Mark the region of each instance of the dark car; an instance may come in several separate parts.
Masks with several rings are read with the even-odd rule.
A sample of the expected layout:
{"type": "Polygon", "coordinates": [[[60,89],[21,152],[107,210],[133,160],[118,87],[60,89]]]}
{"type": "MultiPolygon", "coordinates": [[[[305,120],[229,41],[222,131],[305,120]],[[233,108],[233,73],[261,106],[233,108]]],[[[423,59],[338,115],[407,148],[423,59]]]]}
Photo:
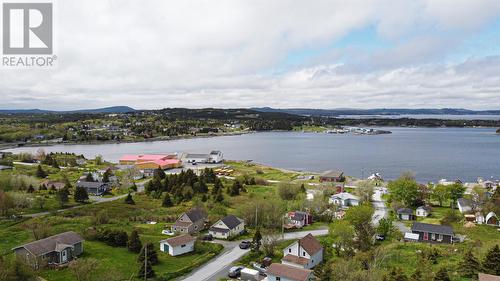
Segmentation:
{"type": "Polygon", "coordinates": [[[240,276],[241,276],[241,270],[245,267],[241,266],[234,266],[236,267],[231,267],[228,273],[228,276],[231,278],[236,278],[240,276]]]}
{"type": "Polygon", "coordinates": [[[204,241],[213,241],[214,238],[213,237],[211,234],[207,234],[203,236],[202,239],[204,241]]]}
{"type": "Polygon", "coordinates": [[[249,241],[242,241],[239,245],[240,249],[247,249],[251,247],[251,242],[249,241]]]}
{"type": "Polygon", "coordinates": [[[375,239],[378,241],[384,241],[385,240],[385,236],[383,235],[376,235],[375,239]]]}

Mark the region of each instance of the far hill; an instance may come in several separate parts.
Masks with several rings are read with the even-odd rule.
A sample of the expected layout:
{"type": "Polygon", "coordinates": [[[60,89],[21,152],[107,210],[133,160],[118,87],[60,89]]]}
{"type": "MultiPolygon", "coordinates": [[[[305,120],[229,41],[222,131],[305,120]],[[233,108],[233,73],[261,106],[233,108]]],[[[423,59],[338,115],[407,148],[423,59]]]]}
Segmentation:
{"type": "Polygon", "coordinates": [[[479,111],[464,109],[449,108],[435,109],[384,109],[386,108],[378,109],[320,109],[300,108],[278,109],[267,107],[261,108],[251,108],[254,110],[264,112],[277,112],[309,116],[325,116],[354,115],[500,115],[500,110],[489,110],[479,111]]]}
{"type": "Polygon", "coordinates": [[[0,110],[0,114],[62,114],[85,113],[89,114],[110,113],[126,113],[135,112],[136,110],[130,107],[126,106],[112,106],[114,107],[109,107],[93,109],[84,109],[80,110],[60,111],[46,110],[36,109],[8,109],[0,110]]]}

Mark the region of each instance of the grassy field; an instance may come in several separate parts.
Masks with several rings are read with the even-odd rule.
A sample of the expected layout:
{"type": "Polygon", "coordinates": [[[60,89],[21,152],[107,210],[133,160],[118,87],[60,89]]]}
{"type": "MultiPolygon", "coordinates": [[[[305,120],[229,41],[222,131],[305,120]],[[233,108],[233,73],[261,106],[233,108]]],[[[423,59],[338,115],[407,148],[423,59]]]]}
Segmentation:
{"type": "Polygon", "coordinates": [[[266,180],[283,181],[291,181],[295,179],[301,173],[289,171],[285,171],[271,167],[263,165],[241,161],[225,161],[225,164],[235,170],[234,175],[235,177],[242,176],[246,175],[252,177],[261,178],[266,180]]]}

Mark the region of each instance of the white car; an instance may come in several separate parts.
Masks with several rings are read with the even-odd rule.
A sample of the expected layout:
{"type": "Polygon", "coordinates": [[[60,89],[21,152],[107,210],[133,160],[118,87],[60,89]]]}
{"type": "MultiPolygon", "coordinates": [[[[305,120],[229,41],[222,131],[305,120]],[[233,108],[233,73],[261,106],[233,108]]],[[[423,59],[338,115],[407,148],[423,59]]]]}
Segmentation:
{"type": "Polygon", "coordinates": [[[170,230],[162,230],[162,234],[172,236],[176,234],[170,230]]]}

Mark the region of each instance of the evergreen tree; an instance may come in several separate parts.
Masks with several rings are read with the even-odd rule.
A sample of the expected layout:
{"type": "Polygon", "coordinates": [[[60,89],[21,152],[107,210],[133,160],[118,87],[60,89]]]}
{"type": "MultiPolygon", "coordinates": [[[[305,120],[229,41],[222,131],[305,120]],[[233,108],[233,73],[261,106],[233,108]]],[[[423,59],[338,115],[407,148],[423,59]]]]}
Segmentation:
{"type": "Polygon", "coordinates": [[[130,252],[140,253],[140,252],[142,248],[142,244],[139,237],[137,230],[133,230],[128,238],[127,247],[130,252]]]}
{"type": "Polygon", "coordinates": [[[434,281],[450,281],[450,280],[447,269],[443,267],[440,269],[439,269],[434,278],[434,281]]]}
{"type": "Polygon", "coordinates": [[[483,262],[483,267],[484,273],[500,276],[500,249],[498,244],[497,244],[488,251],[483,262]]]}
{"type": "Polygon", "coordinates": [[[229,195],[232,196],[236,196],[240,195],[240,189],[242,188],[241,184],[237,179],[233,184],[230,189],[229,195]]]}
{"type": "Polygon", "coordinates": [[[94,182],[95,180],[92,175],[92,173],[88,172],[90,173],[87,173],[86,177],[86,181],[89,182],[94,182]]]}
{"type": "Polygon", "coordinates": [[[220,188],[214,198],[215,202],[222,202],[224,199],[224,197],[221,189],[220,188]]]}
{"type": "Polygon", "coordinates": [[[54,159],[51,166],[54,168],[59,169],[60,167],[56,159],[54,159]]]}
{"type": "Polygon", "coordinates": [[[163,200],[162,205],[164,207],[171,207],[173,206],[173,202],[172,201],[169,193],[166,193],[166,194],[163,200]]]}
{"type": "Polygon", "coordinates": [[[74,199],[77,203],[78,202],[82,203],[89,199],[89,197],[87,191],[84,187],[78,186],[77,185],[74,195],[74,199]]]}
{"type": "Polygon", "coordinates": [[[124,201],[127,205],[128,204],[134,205],[135,203],[135,201],[133,199],[131,194],[129,192],[128,194],[124,201]]]}
{"type": "Polygon", "coordinates": [[[258,227],[253,237],[252,244],[252,250],[256,252],[258,252],[259,251],[261,246],[262,236],[259,228],[258,227]]]}
{"type": "Polygon", "coordinates": [[[145,250],[147,247],[147,256],[148,264],[154,265],[158,264],[158,258],[157,253],[152,243],[146,243],[141,249],[138,258],[138,262],[143,263],[144,263],[145,257],[145,250]]]}
{"type": "Polygon", "coordinates": [[[69,201],[68,192],[66,189],[62,189],[57,192],[57,198],[61,208],[65,206],[65,204],[69,201]]]}
{"type": "Polygon", "coordinates": [[[135,183],[135,181],[130,188],[132,191],[137,192],[137,187],[135,183]]]}
{"type": "Polygon", "coordinates": [[[160,180],[161,182],[161,180],[166,178],[166,175],[163,169],[159,168],[158,168],[154,171],[153,178],[156,180],[160,180]]]}
{"type": "Polygon", "coordinates": [[[208,199],[207,195],[205,194],[203,194],[201,200],[202,202],[206,202],[208,199]]]}
{"type": "Polygon", "coordinates": [[[102,181],[105,183],[109,183],[110,181],[111,171],[112,170],[108,169],[104,172],[102,181]]]}
{"type": "Polygon", "coordinates": [[[217,195],[219,191],[220,190],[224,189],[224,187],[220,179],[218,178],[217,177],[214,183],[214,186],[212,190],[212,194],[215,195],[217,195]]]}
{"type": "Polygon", "coordinates": [[[302,183],[300,187],[300,191],[303,193],[306,193],[306,189],[304,184],[302,183]]]}
{"type": "Polygon", "coordinates": [[[464,277],[471,278],[475,278],[480,270],[481,266],[479,262],[475,256],[474,256],[472,251],[469,250],[463,257],[463,259],[459,264],[459,270],[460,274],[464,277]]]}
{"type": "Polygon", "coordinates": [[[47,176],[47,174],[43,169],[41,165],[38,165],[36,175],[39,178],[46,178],[47,176]]]}
{"type": "Polygon", "coordinates": [[[314,269],[314,275],[318,281],[332,281],[334,280],[332,276],[332,269],[330,264],[328,263],[322,263],[317,265],[316,265],[314,269]]]}
{"type": "Polygon", "coordinates": [[[146,276],[146,278],[152,278],[156,276],[156,275],[150,263],[145,264],[144,262],[139,265],[138,277],[142,279],[143,278],[146,276]]]}

